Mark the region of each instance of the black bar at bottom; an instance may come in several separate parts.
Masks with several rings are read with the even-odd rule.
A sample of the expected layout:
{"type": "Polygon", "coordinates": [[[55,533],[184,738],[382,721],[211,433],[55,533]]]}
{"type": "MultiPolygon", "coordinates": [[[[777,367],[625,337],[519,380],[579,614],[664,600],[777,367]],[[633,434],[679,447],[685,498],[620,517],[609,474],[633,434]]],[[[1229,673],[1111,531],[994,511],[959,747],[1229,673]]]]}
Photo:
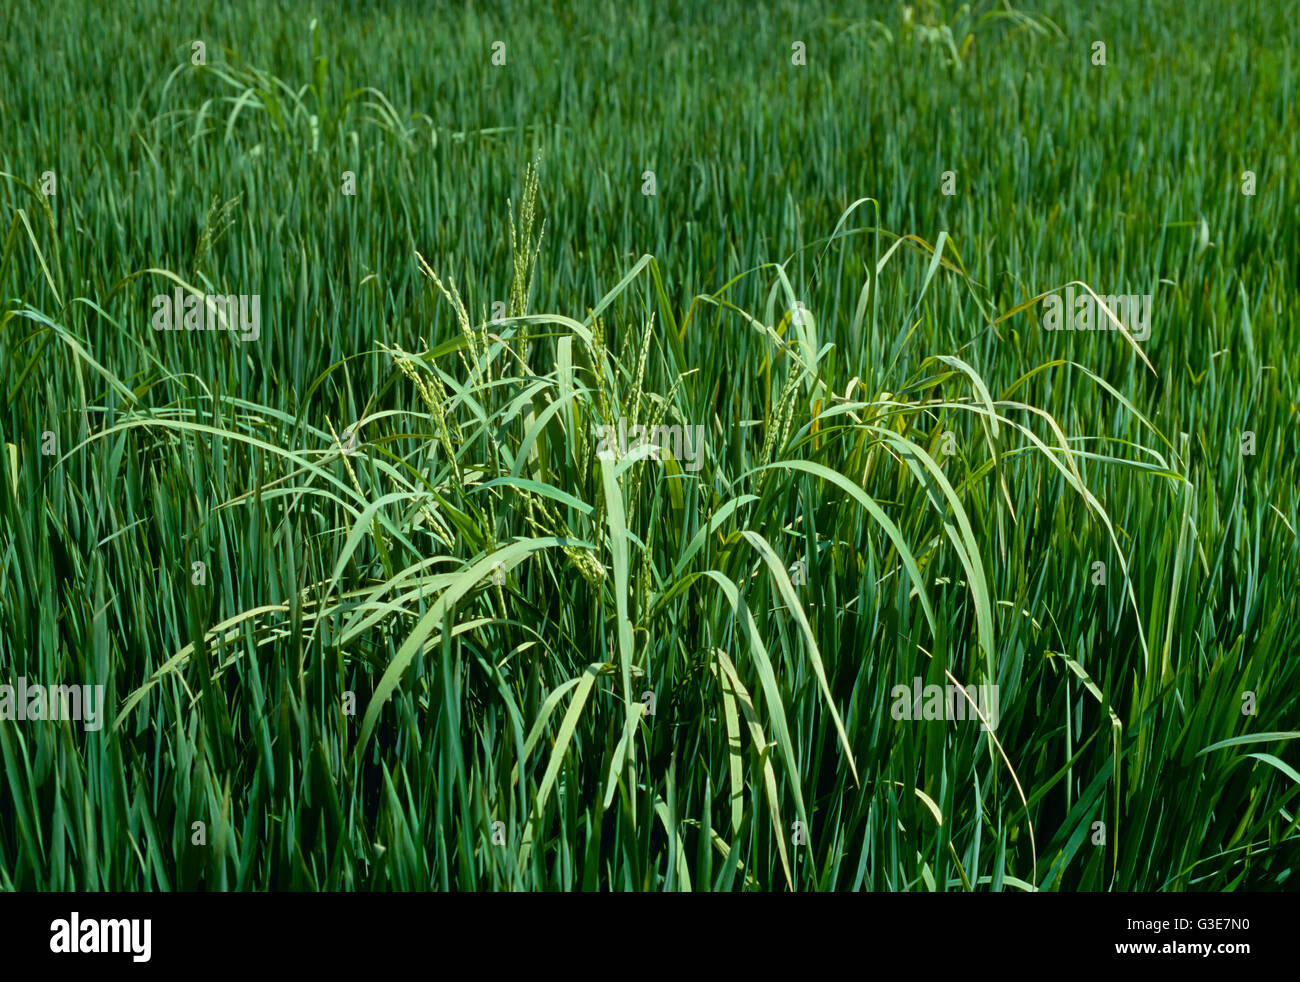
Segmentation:
{"type": "Polygon", "coordinates": [[[0,894],[0,947],[7,969],[24,965],[75,971],[111,965],[126,972],[202,968],[205,972],[244,968],[375,969],[405,963],[492,971],[650,967],[654,962],[696,971],[708,964],[734,970],[779,951],[784,957],[827,956],[870,965],[878,959],[913,961],[918,969],[963,966],[1008,970],[1050,957],[1053,965],[1170,967],[1182,972],[1197,964],[1219,973],[1250,963],[1293,964],[1297,950],[1294,900],[1285,894],[792,895],[659,895],[229,894],[0,894]]]}

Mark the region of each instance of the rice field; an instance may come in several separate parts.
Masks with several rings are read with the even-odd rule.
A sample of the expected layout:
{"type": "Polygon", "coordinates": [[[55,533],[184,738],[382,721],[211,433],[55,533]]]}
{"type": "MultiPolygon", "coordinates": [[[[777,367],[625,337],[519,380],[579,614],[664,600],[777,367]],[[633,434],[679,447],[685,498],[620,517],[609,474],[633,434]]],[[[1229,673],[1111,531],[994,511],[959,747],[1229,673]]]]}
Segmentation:
{"type": "Polygon", "coordinates": [[[1300,208],[1293,5],[1283,2],[1006,2],[432,4],[18,0],[0,9],[0,891],[1274,891],[1294,889],[1300,856],[1300,429],[1300,208]]]}

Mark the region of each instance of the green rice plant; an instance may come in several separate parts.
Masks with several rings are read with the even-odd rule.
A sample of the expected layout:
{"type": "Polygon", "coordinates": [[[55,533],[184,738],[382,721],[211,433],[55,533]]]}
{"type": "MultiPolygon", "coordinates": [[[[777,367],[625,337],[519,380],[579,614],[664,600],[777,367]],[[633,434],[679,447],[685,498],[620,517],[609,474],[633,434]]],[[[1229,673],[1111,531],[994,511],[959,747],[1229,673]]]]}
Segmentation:
{"type": "Polygon", "coordinates": [[[0,890],[1291,890],[1297,852],[1297,441],[1296,149],[1287,8],[1264,1],[1217,9],[1158,2],[1136,22],[1122,5],[875,3],[849,8],[607,4],[375,10],[361,32],[345,12],[203,4],[192,26],[151,0],[113,8],[59,0],[0,11],[0,683],[103,684],[103,725],[11,718],[0,702],[0,890]],[[180,293],[261,296],[260,339],[152,329],[152,300],[180,293]],[[1153,331],[1045,331],[1042,297],[1069,287],[1081,295],[1154,294],[1153,331]],[[997,686],[997,709],[961,693],[964,719],[899,717],[913,687],[997,686]]]}

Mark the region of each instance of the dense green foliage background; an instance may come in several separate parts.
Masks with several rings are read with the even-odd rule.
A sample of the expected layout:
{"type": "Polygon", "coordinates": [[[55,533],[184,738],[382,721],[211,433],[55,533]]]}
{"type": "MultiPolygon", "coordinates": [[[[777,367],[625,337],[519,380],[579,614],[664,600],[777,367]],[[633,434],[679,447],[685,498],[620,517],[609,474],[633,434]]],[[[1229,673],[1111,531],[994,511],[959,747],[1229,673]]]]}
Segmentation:
{"type": "Polygon", "coordinates": [[[1289,889],[1300,854],[1297,367],[1296,8],[1287,2],[883,3],[302,4],[21,1],[0,11],[0,681],[105,684],[112,718],[93,733],[74,722],[0,721],[0,887],[7,889],[1289,889]],[[1153,297],[1151,337],[1043,331],[1034,298],[1072,283],[1153,297]],[[151,330],[151,298],[178,287],[261,297],[260,339],[151,330]],[[914,678],[1000,686],[999,726],[893,719],[891,689],[914,678]],[[592,435],[615,420],[705,427],[702,461],[600,462],[592,435]]]}

